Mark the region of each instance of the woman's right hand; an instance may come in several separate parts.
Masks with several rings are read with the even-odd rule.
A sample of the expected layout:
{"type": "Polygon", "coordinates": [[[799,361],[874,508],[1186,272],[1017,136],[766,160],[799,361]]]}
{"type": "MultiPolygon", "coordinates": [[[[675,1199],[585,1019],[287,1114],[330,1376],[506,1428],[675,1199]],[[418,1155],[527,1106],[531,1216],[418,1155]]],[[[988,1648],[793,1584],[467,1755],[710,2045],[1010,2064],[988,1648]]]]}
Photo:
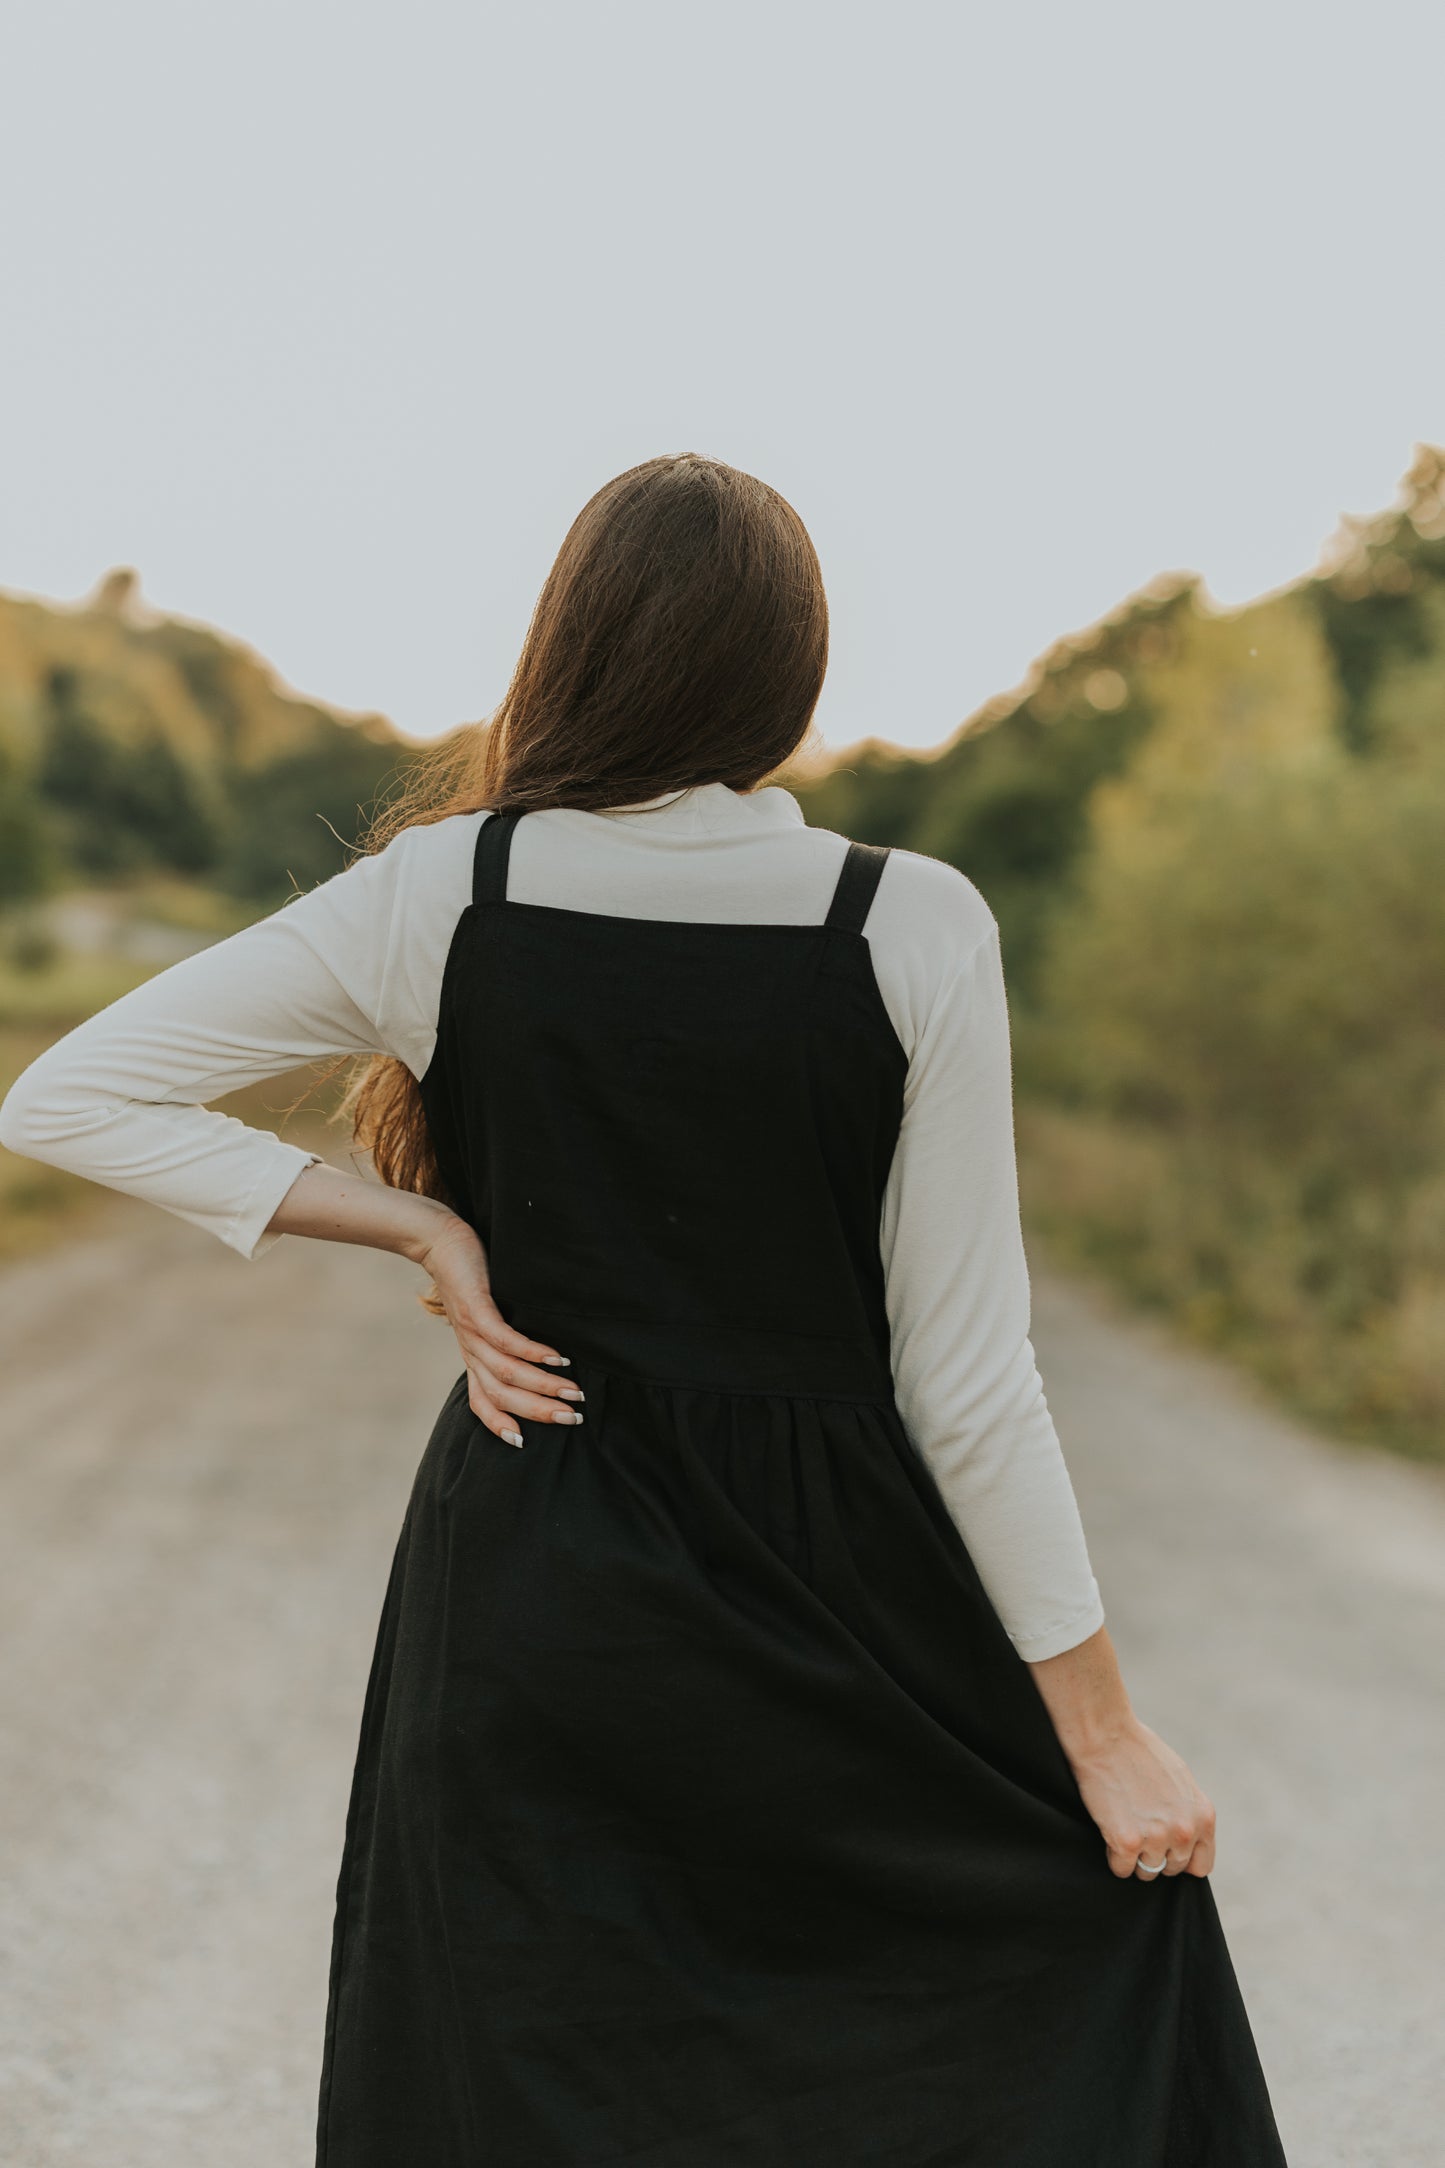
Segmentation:
{"type": "Polygon", "coordinates": [[[1215,1810],[1182,1757],[1133,1712],[1107,1627],[1102,1625],[1085,1640],[1049,1658],[1030,1661],[1029,1666],[1077,1782],[1081,1798],[1105,1840],[1111,1870],[1122,1879],[1134,1875],[1147,1881],[1186,1872],[1203,1877],[1211,1871],[1215,1856],[1215,1810]]]}

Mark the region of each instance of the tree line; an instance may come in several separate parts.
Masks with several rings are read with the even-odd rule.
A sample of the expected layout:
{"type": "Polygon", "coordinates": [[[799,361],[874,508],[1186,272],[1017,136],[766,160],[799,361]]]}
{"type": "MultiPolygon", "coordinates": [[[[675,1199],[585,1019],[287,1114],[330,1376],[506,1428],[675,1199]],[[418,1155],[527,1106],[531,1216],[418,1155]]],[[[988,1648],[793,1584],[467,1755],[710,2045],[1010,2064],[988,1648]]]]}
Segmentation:
{"type": "Polygon", "coordinates": [[[877,745],[800,789],[812,820],[949,859],[977,882],[999,919],[1010,981],[1022,1171],[1030,1225],[1266,1377],[1296,1405],[1345,1434],[1376,1437],[1431,1458],[1445,1455],[1445,453],[1422,446],[1390,512],[1345,524],[1318,572],[1242,611],[1214,611],[1195,580],[1168,582],[1044,657],[1021,694],[996,703],[932,759],[905,758],[877,745]]]}
{"type": "MultiPolygon", "coordinates": [[[[1020,691],[994,701],[927,757],[871,740],[825,769],[782,774],[813,823],[946,859],[972,878],[999,919],[1008,971],[1025,1210],[1032,1230],[1256,1369],[1295,1404],[1340,1430],[1445,1457],[1445,516],[1445,452],[1421,446],[1391,510],[1344,526],[1317,572],[1243,610],[1217,611],[1195,578],[1163,580],[1043,656],[1020,691]]],[[[79,611],[0,596],[0,904],[81,879],[108,883],[161,867],[265,910],[345,864],[370,810],[415,757],[379,717],[349,719],[287,693],[250,651],[202,628],[142,615],[124,572],[79,611]]]]}

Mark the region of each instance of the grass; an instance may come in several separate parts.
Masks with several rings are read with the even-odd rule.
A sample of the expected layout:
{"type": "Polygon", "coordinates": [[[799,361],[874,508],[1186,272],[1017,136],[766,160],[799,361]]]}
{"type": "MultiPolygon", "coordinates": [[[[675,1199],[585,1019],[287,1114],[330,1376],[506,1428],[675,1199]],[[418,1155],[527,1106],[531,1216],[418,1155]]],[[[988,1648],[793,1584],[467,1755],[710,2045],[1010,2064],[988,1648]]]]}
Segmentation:
{"type": "MultiPolygon", "coordinates": [[[[65,957],[43,972],[21,972],[0,964],[0,1096],[44,1049],[80,1021],[151,975],[151,969],[122,958],[89,955],[65,957]]],[[[131,1201],[104,1186],[0,1147],[0,1262],[41,1253],[63,1239],[98,1230],[116,1206],[131,1201]]],[[[326,1123],[343,1083],[340,1077],[318,1091],[292,1115],[286,1112],[314,1080],[311,1071],[303,1069],[214,1100],[214,1106],[309,1149],[330,1154],[342,1140],[340,1129],[326,1123]]]]}
{"type": "Polygon", "coordinates": [[[23,970],[0,955],[0,1032],[43,1034],[36,1050],[153,975],[154,966],[116,955],[70,953],[41,970],[23,970]]]}
{"type": "Polygon", "coordinates": [[[1429,1276],[1391,1285],[1362,1221],[1313,1226],[1286,1168],[1236,1160],[1223,1173],[1217,1151],[1106,1116],[1024,1098],[1016,1111],[1022,1209],[1028,1239],[1061,1267],[1100,1277],[1196,1345],[1215,1351],[1259,1379],[1291,1412],[1343,1441],[1379,1446],[1419,1461],[1445,1464],[1445,1315],[1429,1276]]]}
{"type": "MultiPolygon", "coordinates": [[[[1216,1157],[1204,1152],[1196,1165],[1181,1139],[1021,1094],[1016,1116],[1023,1211],[1028,1235],[1062,1266],[1102,1277],[1198,1345],[1214,1350],[1260,1378],[1288,1408],[1339,1437],[1382,1445],[1420,1461],[1445,1462],[1445,1308],[1437,1279],[1417,1280],[1394,1303],[1370,1299],[1366,1280],[1349,1280],[1351,1231],[1311,1230],[1287,1184],[1269,1167],[1239,1167],[1221,1184],[1216,1157]],[[1338,1285],[1321,1295],[1321,1264],[1338,1285]]],[[[63,956],[43,969],[22,970],[0,959],[0,1094],[59,1035],[150,976],[154,967],[105,953],[63,956]]],[[[94,1183],[0,1149],[0,1261],[21,1258],[97,1227],[122,1198],[94,1183]]],[[[300,1070],[214,1102],[245,1121],[327,1154],[345,1142],[338,1126],[326,1123],[343,1085],[340,1076],[288,1113],[314,1080],[300,1070]]]]}

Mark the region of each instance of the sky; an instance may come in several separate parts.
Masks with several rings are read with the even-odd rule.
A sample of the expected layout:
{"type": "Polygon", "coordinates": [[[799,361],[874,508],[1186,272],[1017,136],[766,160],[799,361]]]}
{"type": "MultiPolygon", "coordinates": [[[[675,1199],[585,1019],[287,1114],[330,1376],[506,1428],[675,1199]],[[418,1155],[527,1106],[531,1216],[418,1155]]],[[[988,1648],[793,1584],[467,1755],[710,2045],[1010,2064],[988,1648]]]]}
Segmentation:
{"type": "Polygon", "coordinates": [[[816,723],[821,743],[936,746],[1046,649],[1164,571],[1195,570],[1230,605],[1306,573],[1342,516],[1389,505],[1417,441],[1445,442],[1445,281],[1440,280],[1438,119],[1445,13],[1438,5],[1267,0],[849,5],[847,0],[513,0],[245,0],[31,0],[0,28],[0,192],[7,209],[0,294],[0,587],[74,601],[114,565],[136,566],[149,604],[246,639],[296,688],[427,738],[490,712],[502,695],[544,575],[575,512],[608,477],[659,452],[703,451],[764,477],[797,507],[818,546],[831,606],[831,663],[816,723]]]}

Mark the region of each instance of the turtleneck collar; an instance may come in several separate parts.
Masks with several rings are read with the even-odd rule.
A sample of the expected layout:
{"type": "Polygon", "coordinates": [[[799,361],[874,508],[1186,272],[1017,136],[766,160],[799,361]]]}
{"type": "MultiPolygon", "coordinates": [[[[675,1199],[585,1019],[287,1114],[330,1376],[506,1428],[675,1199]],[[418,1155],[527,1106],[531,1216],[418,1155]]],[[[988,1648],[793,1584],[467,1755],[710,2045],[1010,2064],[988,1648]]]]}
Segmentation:
{"type": "Polygon", "coordinates": [[[782,786],[772,785],[748,792],[739,792],[720,782],[711,782],[664,793],[632,805],[583,814],[579,818],[619,819],[652,832],[682,833],[758,831],[804,825],[804,815],[798,800],[782,786]]]}

